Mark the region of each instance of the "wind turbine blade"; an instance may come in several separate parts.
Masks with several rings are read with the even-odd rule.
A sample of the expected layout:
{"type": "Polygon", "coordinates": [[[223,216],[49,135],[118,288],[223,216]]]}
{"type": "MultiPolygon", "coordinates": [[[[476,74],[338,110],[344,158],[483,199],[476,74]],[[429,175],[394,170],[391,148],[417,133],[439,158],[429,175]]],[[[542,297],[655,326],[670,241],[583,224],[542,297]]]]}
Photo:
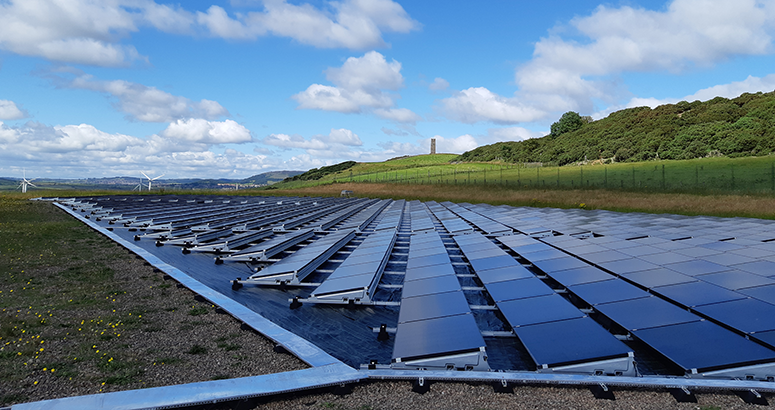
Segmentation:
{"type": "Polygon", "coordinates": [[[156,177],[151,180],[154,180],[158,179],[164,176],[166,174],[162,174],[162,175],[156,177]]]}
{"type": "Polygon", "coordinates": [[[146,174],[142,171],[141,172],[146,178],[150,180],[151,178],[146,174]]]}
{"type": "Polygon", "coordinates": [[[36,187],[37,189],[37,186],[28,181],[28,185],[33,186],[31,187],[36,187]]]}

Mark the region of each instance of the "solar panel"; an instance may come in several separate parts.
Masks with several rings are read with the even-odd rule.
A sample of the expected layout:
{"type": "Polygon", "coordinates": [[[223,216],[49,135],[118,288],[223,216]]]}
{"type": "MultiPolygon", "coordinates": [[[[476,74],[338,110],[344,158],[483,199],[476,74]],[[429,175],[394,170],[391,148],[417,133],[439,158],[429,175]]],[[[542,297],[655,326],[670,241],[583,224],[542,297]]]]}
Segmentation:
{"type": "Polygon", "coordinates": [[[597,264],[607,270],[611,271],[617,274],[622,275],[635,272],[655,269],[659,267],[658,265],[644,261],[644,260],[636,258],[632,258],[630,259],[608,262],[597,264]]]}
{"type": "Polygon", "coordinates": [[[580,284],[609,280],[614,277],[610,274],[592,266],[583,266],[583,267],[557,271],[548,271],[547,274],[564,286],[568,287],[580,284]]]}
{"type": "Polygon", "coordinates": [[[743,338],[721,327],[705,321],[696,321],[638,330],[632,333],[639,339],[658,350],[663,355],[683,368],[686,372],[691,374],[694,370],[700,373],[731,367],[736,367],[775,360],[775,352],[743,338]]]}
{"type": "Polygon", "coordinates": [[[729,271],[725,272],[695,276],[696,278],[706,282],[712,283],[725,288],[732,290],[770,285],[775,284],[775,280],[750,273],[742,271],[729,271]]]}
{"type": "Polygon", "coordinates": [[[653,290],[655,292],[680,304],[687,307],[691,307],[740,299],[745,299],[745,295],[705,282],[700,281],[658,287],[653,290]]]}
{"type": "MultiPolygon", "coordinates": [[[[538,367],[554,367],[565,366],[592,361],[597,361],[628,356],[631,350],[626,345],[612,337],[609,333],[592,320],[585,317],[520,327],[513,329],[526,348],[538,367]]],[[[619,372],[624,373],[631,369],[624,368],[619,372]]],[[[616,369],[610,372],[615,373],[616,369]]]]}
{"type": "Polygon", "coordinates": [[[667,265],[664,266],[667,268],[689,276],[694,276],[725,271],[729,269],[725,266],[702,260],[698,259],[691,261],[683,262],[667,265]]]}
{"type": "Polygon", "coordinates": [[[508,322],[514,327],[526,326],[541,323],[564,320],[575,318],[584,317],[585,315],[558,294],[554,293],[550,295],[505,301],[498,304],[498,307],[508,322]]]}
{"type": "Polygon", "coordinates": [[[477,275],[484,284],[488,284],[501,282],[511,280],[528,278],[532,278],[535,276],[529,271],[520,265],[515,265],[511,266],[505,266],[493,269],[476,271],[477,275]]]}
{"type": "Polygon", "coordinates": [[[739,264],[735,265],[734,268],[756,274],[762,276],[768,277],[775,276],[775,262],[763,260],[758,261],[739,264]]]}
{"type": "Polygon", "coordinates": [[[648,297],[596,305],[595,309],[629,331],[654,327],[664,326],[672,324],[683,323],[702,320],[701,318],[693,314],[657,297],[648,297]]]}
{"type": "Polygon", "coordinates": [[[342,304],[342,303],[371,304],[371,300],[387,263],[397,236],[397,231],[380,231],[380,232],[369,235],[322,284],[315,289],[309,297],[303,300],[308,302],[342,304]]]}
{"type": "Polygon", "coordinates": [[[504,301],[518,299],[540,296],[544,296],[556,293],[542,281],[532,276],[528,278],[511,280],[498,282],[496,286],[488,286],[488,292],[493,300],[497,303],[504,301]]]}
{"type": "Polygon", "coordinates": [[[719,303],[695,307],[694,310],[740,331],[746,333],[762,332],[764,331],[775,330],[775,306],[756,299],[744,299],[719,303]]]}
{"type": "Polygon", "coordinates": [[[355,237],[355,230],[348,230],[330,234],[297,251],[291,255],[265,268],[241,283],[246,283],[264,285],[277,285],[281,284],[298,285],[310,274],[347,243],[355,237]]]}
{"type": "Polygon", "coordinates": [[[404,296],[401,301],[401,307],[399,317],[399,324],[421,320],[433,319],[448,316],[452,316],[466,314],[471,312],[465,297],[460,289],[449,292],[436,293],[413,297],[408,297],[404,296]]]}
{"type": "Polygon", "coordinates": [[[409,282],[405,282],[402,292],[402,298],[407,298],[443,292],[449,292],[461,289],[458,279],[453,275],[445,275],[413,280],[410,287],[409,282]]]}
{"type": "Polygon", "coordinates": [[[543,271],[548,274],[559,271],[565,271],[571,269],[576,269],[588,267],[590,266],[588,264],[574,257],[568,256],[566,255],[565,257],[546,260],[538,261],[530,260],[533,264],[543,271]]]}
{"type": "Polygon", "coordinates": [[[775,305],[775,285],[770,285],[764,286],[742,289],[737,292],[757,299],[771,304],[775,305]]]}
{"type": "Polygon", "coordinates": [[[588,304],[594,306],[599,304],[608,303],[639,298],[650,297],[650,294],[620,279],[609,279],[609,280],[569,286],[570,291],[588,304]]]}
{"type": "Polygon", "coordinates": [[[647,288],[654,288],[662,286],[667,286],[681,283],[696,282],[696,278],[676,272],[675,271],[660,267],[655,269],[635,272],[623,275],[626,279],[636,283],[647,288]]]}
{"type": "Polygon", "coordinates": [[[472,353],[476,359],[466,363],[465,359],[460,367],[467,367],[479,369],[483,367],[489,368],[486,363],[482,363],[477,357],[485,345],[472,314],[464,314],[427,320],[403,323],[397,329],[394,346],[393,357],[394,367],[398,365],[410,366],[414,364],[420,367],[429,367],[428,362],[433,363],[434,356],[441,356],[441,367],[444,368],[446,363],[454,363],[448,356],[453,355],[462,355],[466,353],[472,353]]]}

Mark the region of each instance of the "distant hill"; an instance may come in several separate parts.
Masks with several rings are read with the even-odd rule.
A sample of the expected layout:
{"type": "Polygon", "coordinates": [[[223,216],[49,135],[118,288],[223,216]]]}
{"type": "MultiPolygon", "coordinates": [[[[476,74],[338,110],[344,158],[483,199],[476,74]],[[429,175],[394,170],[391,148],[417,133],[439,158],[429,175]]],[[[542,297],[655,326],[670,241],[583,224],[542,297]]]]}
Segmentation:
{"type": "Polygon", "coordinates": [[[281,181],[287,178],[302,174],[305,171],[275,171],[255,175],[251,177],[243,179],[241,183],[249,184],[249,183],[257,185],[270,185],[277,182],[281,181]]]}
{"type": "MultiPolygon", "coordinates": [[[[154,189],[179,189],[183,190],[202,189],[235,189],[238,185],[240,189],[259,187],[273,184],[293,176],[303,173],[305,171],[273,171],[255,175],[244,179],[160,179],[153,182],[154,189]]],[[[107,189],[130,190],[135,189],[142,181],[143,187],[147,186],[147,179],[138,177],[119,176],[115,177],[76,179],[58,179],[42,178],[34,180],[35,185],[41,188],[54,189],[107,189]]],[[[20,180],[9,178],[0,178],[0,190],[9,191],[17,188],[20,180]]]]}
{"type": "Polygon", "coordinates": [[[548,136],[516,142],[503,142],[476,148],[459,156],[455,161],[468,162],[502,161],[514,163],[523,162],[539,162],[557,165],[564,165],[583,161],[630,162],[658,159],[689,159],[713,156],[739,157],[768,155],[775,152],[775,92],[761,93],[753,94],[747,93],[733,99],[718,97],[708,101],[682,102],[660,106],[653,109],[646,107],[631,108],[615,112],[605,118],[582,125],[579,129],[554,136],[548,136]]]}

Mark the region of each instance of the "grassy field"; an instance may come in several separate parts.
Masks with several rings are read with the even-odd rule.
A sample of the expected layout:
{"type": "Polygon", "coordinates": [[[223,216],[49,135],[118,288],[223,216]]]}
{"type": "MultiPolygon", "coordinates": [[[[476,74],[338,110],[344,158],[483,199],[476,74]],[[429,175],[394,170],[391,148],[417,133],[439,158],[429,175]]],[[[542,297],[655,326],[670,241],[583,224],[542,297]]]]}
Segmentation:
{"type": "MultiPolygon", "coordinates": [[[[31,194],[14,196],[0,195],[0,376],[0,407],[16,403],[69,396],[267,373],[282,368],[271,353],[273,343],[248,331],[240,330],[240,324],[229,316],[215,314],[213,305],[195,301],[190,291],[177,288],[173,282],[165,281],[161,272],[139,261],[131,254],[49,203],[27,200],[31,194]]],[[[280,355],[298,369],[305,366],[290,356],[280,355]]]]}
{"type": "Polygon", "coordinates": [[[678,161],[658,161],[555,167],[543,167],[538,164],[462,163],[449,163],[454,156],[441,154],[420,156],[379,163],[363,163],[345,171],[329,175],[317,181],[299,181],[277,184],[273,188],[284,189],[296,189],[337,182],[466,185],[500,186],[523,189],[603,189],[619,191],[718,194],[734,193],[756,195],[775,195],[775,157],[717,158],[708,158],[678,161]]]}

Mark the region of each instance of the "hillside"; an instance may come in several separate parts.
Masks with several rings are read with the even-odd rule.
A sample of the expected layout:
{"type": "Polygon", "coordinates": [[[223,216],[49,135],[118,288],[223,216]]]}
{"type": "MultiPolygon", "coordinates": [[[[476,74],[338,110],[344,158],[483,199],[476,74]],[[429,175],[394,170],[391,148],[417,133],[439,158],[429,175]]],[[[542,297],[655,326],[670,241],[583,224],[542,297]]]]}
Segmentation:
{"type": "Polygon", "coordinates": [[[579,129],[555,136],[548,136],[516,142],[503,142],[481,147],[460,155],[455,161],[472,162],[502,161],[511,163],[538,162],[559,165],[564,165],[587,160],[591,161],[601,159],[607,162],[634,162],[658,159],[688,159],[716,156],[736,157],[769,155],[775,151],[775,92],[765,93],[745,94],[733,99],[718,97],[705,102],[698,101],[664,105],[655,108],[641,107],[617,111],[605,118],[585,124],[579,129]]]}

